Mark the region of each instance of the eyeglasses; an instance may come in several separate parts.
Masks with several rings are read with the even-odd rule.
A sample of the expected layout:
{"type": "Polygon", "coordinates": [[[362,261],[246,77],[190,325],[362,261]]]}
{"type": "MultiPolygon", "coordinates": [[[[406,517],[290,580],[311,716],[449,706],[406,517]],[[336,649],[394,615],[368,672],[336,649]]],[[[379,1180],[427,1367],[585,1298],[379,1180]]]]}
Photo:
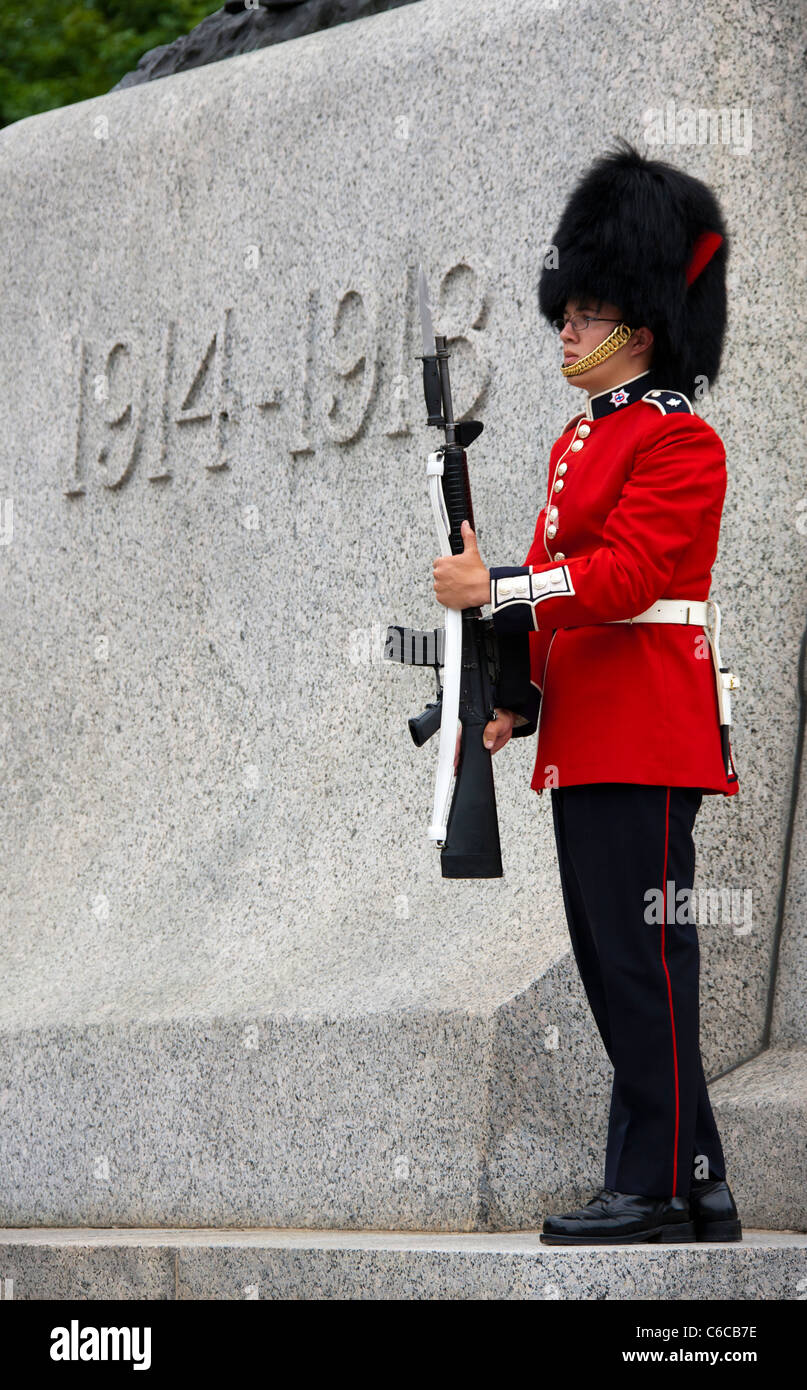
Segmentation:
{"type": "Polygon", "coordinates": [[[560,333],[567,324],[571,324],[574,332],[579,333],[587,329],[591,322],[605,322],[620,323],[622,319],[601,318],[597,316],[577,314],[569,317],[559,317],[552,320],[552,326],[560,333]]]}

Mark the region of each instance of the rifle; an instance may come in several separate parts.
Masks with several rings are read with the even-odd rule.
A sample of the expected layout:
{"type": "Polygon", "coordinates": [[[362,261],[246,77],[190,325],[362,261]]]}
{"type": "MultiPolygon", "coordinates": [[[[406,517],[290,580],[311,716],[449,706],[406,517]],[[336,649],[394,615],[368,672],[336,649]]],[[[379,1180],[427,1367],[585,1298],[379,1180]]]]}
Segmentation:
{"type": "MultiPolygon", "coordinates": [[[[440,728],[440,737],[432,819],[427,835],[441,848],[441,871],[443,878],[491,878],[503,875],[491,753],[482,744],[484,725],[495,718],[495,704],[522,714],[526,722],[513,730],[513,737],[535,732],[541,691],[530,681],[529,634],[497,634],[491,618],[484,618],[478,606],[464,610],[445,609],[444,629],[422,630],[395,625],[388,626],[384,658],[406,664],[433,666],[437,685],[436,698],[407,722],[415,745],[420,747],[440,728]],[[459,762],[452,796],[453,766],[458,719],[462,726],[459,762]]],[[[421,265],[418,278],[419,307],[423,341],[422,370],[428,425],[443,429],[445,444],[427,456],[427,480],[442,555],[463,552],[462,523],[466,518],[475,532],[466,450],[481,433],[484,425],[477,421],[454,421],[446,336],[434,334],[426,279],[421,265]]]]}

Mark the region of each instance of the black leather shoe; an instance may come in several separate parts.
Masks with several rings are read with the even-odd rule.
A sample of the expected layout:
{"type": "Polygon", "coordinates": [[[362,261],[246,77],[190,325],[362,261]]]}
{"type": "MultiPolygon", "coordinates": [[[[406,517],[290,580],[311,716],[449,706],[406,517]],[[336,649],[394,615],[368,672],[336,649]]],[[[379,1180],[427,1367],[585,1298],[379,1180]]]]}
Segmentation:
{"type": "Polygon", "coordinates": [[[682,1196],[659,1198],[636,1194],[627,1194],[604,1188],[583,1207],[563,1215],[546,1217],[540,1238],[545,1244],[623,1244],[658,1241],[666,1243],[695,1241],[695,1227],[691,1219],[688,1199],[682,1196]]]}
{"type": "Polygon", "coordinates": [[[742,1229],[736,1205],[726,1180],[692,1180],[689,1198],[697,1241],[725,1242],[742,1240],[742,1229]]]}

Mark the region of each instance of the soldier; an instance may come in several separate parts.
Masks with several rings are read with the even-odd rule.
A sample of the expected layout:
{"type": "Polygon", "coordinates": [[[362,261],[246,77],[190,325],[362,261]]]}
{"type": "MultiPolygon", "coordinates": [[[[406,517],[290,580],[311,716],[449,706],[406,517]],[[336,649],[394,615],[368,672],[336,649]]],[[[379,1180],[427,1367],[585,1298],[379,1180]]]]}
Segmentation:
{"type": "Polygon", "coordinates": [[[563,376],[586,392],[585,409],[568,423],[550,453],[548,491],[524,565],[486,569],[467,521],[464,554],[434,561],[435,595],[443,605],[462,608],[489,602],[498,634],[524,634],[529,644],[529,686],[503,672],[495,714],[483,737],[495,753],[513,737],[539,732],[531,787],[540,795],[549,786],[564,905],[577,967],[614,1072],[602,1189],[581,1209],[545,1218],[541,1239],[552,1244],[742,1239],[703,1071],[699,1045],[699,945],[691,901],[695,862],[692,828],[704,794],[737,795],[738,781],[729,740],[728,690],[735,681],[720,668],[714,603],[707,602],[727,481],[724,446],[715,431],[693,411],[692,398],[718,375],[726,315],[727,234],[717,200],[705,184],[622,143],[595,163],[573,192],[555,235],[556,265],[543,269],[539,289],[540,311],[560,331],[563,376]]]}

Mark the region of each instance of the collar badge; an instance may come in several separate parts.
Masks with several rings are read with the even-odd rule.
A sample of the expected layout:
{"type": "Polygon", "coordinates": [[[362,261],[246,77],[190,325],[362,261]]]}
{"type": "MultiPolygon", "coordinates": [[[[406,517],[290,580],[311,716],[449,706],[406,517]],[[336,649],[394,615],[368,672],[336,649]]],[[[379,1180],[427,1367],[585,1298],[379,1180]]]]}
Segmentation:
{"type": "Polygon", "coordinates": [[[629,401],[629,394],[624,389],[620,389],[613,392],[610,397],[610,403],[617,407],[629,401]]]}

